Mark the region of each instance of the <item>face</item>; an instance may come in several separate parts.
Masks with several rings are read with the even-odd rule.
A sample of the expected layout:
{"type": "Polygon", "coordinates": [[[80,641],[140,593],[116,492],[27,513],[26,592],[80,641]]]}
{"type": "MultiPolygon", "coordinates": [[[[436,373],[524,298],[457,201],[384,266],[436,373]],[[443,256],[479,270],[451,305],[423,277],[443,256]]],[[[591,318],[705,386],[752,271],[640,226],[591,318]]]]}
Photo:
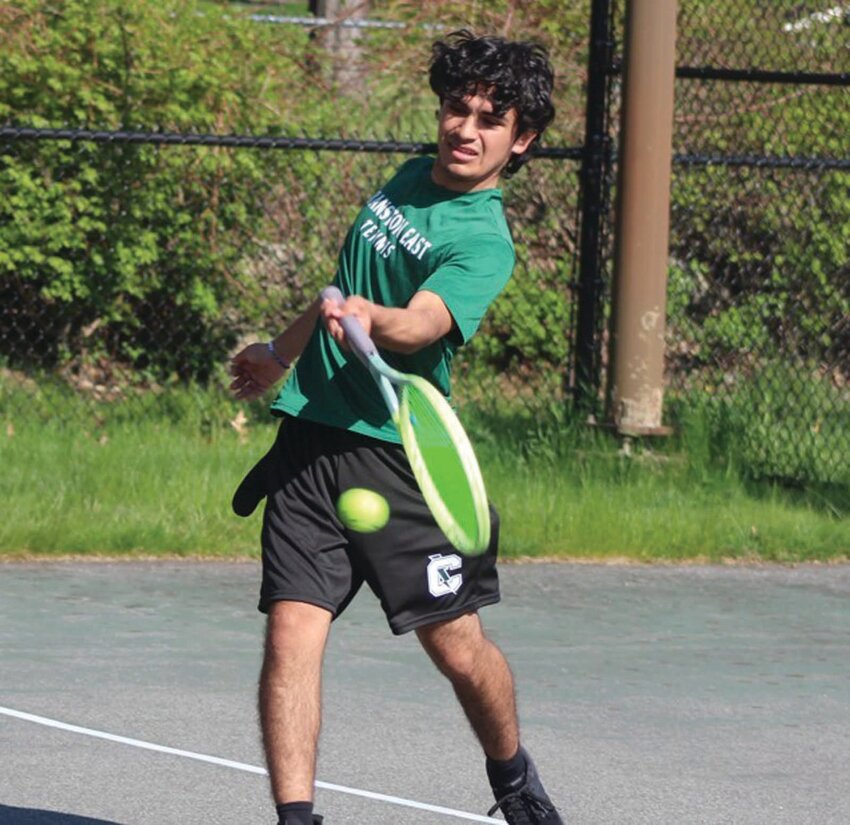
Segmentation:
{"type": "Polygon", "coordinates": [[[501,172],[513,154],[521,154],[526,151],[536,135],[533,131],[517,135],[517,113],[513,108],[500,115],[494,112],[492,103],[486,96],[474,95],[458,100],[446,99],[439,110],[438,151],[432,174],[435,183],[451,190],[466,192],[495,188],[498,184],[501,172]]]}

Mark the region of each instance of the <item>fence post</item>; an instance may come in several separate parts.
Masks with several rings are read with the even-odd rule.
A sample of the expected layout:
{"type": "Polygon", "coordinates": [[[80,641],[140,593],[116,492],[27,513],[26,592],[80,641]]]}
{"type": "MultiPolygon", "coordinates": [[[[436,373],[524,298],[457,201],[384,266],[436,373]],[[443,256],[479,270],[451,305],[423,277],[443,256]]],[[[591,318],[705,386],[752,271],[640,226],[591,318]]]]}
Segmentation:
{"type": "Polygon", "coordinates": [[[662,425],[671,166],[672,158],[672,130],[675,74],[676,0],[630,0],[627,9],[624,55],[623,95],[620,136],[618,198],[615,231],[615,252],[608,401],[608,416],[620,433],[631,435],[654,435],[669,432],[662,425]]]}
{"type": "Polygon", "coordinates": [[[610,153],[610,142],[607,129],[608,95],[608,79],[611,69],[611,0],[593,0],[591,12],[584,148],[580,173],[581,191],[579,254],[577,285],[577,307],[574,355],[574,401],[576,408],[588,413],[594,410],[600,385],[599,366],[599,313],[603,282],[600,274],[603,237],[602,227],[607,217],[603,212],[609,196],[606,190],[606,168],[610,153]]]}
{"type": "MultiPolygon", "coordinates": [[[[362,31],[354,27],[344,27],[334,23],[327,30],[318,32],[317,39],[332,53],[334,61],[332,73],[332,78],[346,92],[355,96],[364,94],[364,78],[361,64],[362,56],[361,42],[362,31]]],[[[363,19],[368,15],[368,0],[310,0],[309,9],[316,17],[335,21],[363,19]]]]}

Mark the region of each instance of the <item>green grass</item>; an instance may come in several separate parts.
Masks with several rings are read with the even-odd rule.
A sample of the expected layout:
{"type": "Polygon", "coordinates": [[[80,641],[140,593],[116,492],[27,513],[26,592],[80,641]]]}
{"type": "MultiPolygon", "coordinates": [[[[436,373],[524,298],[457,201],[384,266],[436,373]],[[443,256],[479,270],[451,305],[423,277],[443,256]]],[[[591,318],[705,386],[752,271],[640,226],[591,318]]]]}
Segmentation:
{"type": "Polygon", "coordinates": [[[850,490],[845,486],[813,486],[791,490],[777,483],[748,480],[735,461],[735,455],[719,456],[712,447],[711,432],[702,418],[682,422],[678,435],[666,440],[622,441],[603,431],[589,429],[553,416],[548,425],[530,429],[492,421],[479,428],[477,438],[487,471],[490,494],[505,515],[505,554],[600,559],[625,559],[641,561],[723,561],[734,560],[788,562],[839,560],[850,558],[850,490]]]}
{"type": "Polygon", "coordinates": [[[701,561],[754,560],[788,562],[839,559],[850,556],[850,522],[813,504],[796,502],[777,486],[752,492],[741,481],[720,477],[698,481],[680,468],[655,466],[655,459],[624,458],[616,460],[634,465],[629,471],[609,465],[610,475],[571,476],[569,467],[558,469],[530,464],[519,471],[503,464],[490,474],[491,493],[506,515],[505,548],[509,555],[533,555],[652,561],[701,561]]]}
{"type": "Polygon", "coordinates": [[[251,555],[257,547],[258,522],[238,520],[229,510],[229,497],[243,470],[248,470],[253,455],[262,449],[259,433],[242,444],[235,433],[204,436],[170,424],[108,427],[88,434],[80,428],[18,425],[12,437],[5,436],[0,451],[0,461],[5,469],[0,483],[6,516],[0,525],[0,552],[9,555],[34,554],[40,555],[99,554],[251,555]]]}
{"type": "MultiPolygon", "coordinates": [[[[478,417],[469,421],[479,451],[490,494],[502,517],[502,555],[648,561],[829,561],[850,559],[850,493],[846,488],[789,490],[774,484],[746,482],[731,461],[719,461],[704,444],[705,435],[696,425],[666,443],[634,443],[628,456],[614,437],[554,418],[547,426],[478,417]]],[[[226,423],[233,409],[216,403],[211,418],[192,394],[154,404],[141,416],[116,412],[112,420],[60,425],[35,416],[8,418],[0,435],[1,491],[5,517],[0,522],[0,554],[6,557],[77,555],[254,557],[258,555],[259,512],[246,521],[233,516],[228,506],[234,485],[273,439],[274,429],[255,408],[241,434],[226,423]]]]}

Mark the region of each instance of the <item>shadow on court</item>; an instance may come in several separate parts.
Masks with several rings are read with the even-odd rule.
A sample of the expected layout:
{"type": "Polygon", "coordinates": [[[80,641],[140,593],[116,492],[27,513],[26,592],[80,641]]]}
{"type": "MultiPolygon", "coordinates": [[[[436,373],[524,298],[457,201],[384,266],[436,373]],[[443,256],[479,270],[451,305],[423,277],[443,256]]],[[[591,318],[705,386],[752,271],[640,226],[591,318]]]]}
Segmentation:
{"type": "Polygon", "coordinates": [[[23,808],[16,808],[0,805],[0,825],[120,825],[114,821],[77,816],[70,814],[53,812],[49,811],[23,808]]]}
{"type": "MultiPolygon", "coordinates": [[[[489,633],[505,651],[515,671],[524,736],[550,792],[570,825],[679,825],[733,822],[737,825],[847,825],[850,809],[850,567],[660,567],[532,564],[501,566],[504,602],[481,613],[489,633]]],[[[255,610],[259,572],[255,563],[163,563],[0,564],[0,750],[3,766],[0,823],[163,825],[170,823],[274,823],[256,725],[255,698],[263,619],[255,610]]],[[[318,772],[317,807],[328,825],[419,825],[483,820],[491,803],[480,753],[448,687],[410,636],[391,637],[374,597],[364,591],[332,630],[324,676],[325,713],[318,772]]]]}

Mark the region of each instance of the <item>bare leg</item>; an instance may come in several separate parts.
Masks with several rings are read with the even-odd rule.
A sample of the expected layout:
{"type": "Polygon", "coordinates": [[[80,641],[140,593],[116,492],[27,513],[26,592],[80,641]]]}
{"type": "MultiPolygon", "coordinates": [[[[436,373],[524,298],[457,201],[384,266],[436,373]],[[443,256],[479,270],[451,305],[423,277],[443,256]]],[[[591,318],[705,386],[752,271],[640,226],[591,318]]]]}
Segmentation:
{"type": "Polygon", "coordinates": [[[317,746],[321,717],[321,672],[323,655],[332,615],[325,609],[301,602],[281,601],[273,603],[268,616],[264,658],[259,685],[259,705],[261,729],[273,796],[276,803],[313,800],[317,746]]]}
{"type": "Polygon", "coordinates": [[[477,612],[445,622],[430,625],[417,629],[417,635],[424,648],[440,671],[450,680],[460,703],[486,755],[495,760],[509,760],[516,754],[519,747],[519,736],[513,677],[506,659],[499,649],[485,636],[477,612]]]}

